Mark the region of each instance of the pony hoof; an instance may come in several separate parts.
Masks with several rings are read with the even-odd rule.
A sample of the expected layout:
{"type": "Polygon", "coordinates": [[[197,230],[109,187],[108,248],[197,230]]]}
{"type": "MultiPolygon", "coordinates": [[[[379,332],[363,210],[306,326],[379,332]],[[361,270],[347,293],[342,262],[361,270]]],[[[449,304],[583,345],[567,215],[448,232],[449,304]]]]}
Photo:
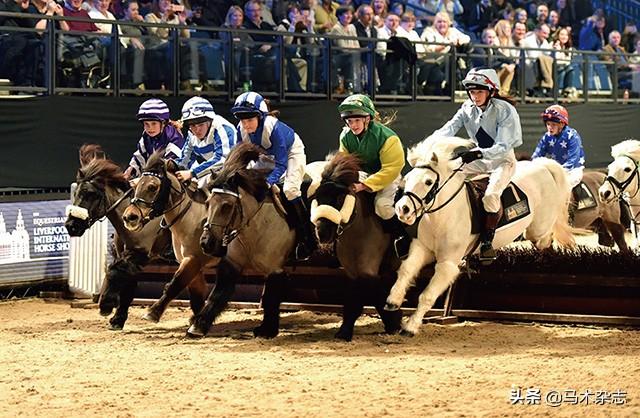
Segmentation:
{"type": "Polygon", "coordinates": [[[150,322],[157,323],[159,322],[159,318],[157,315],[150,312],[146,312],[148,313],[143,314],[142,319],[150,322]]]}
{"type": "Polygon", "coordinates": [[[119,331],[123,330],[124,325],[122,324],[110,324],[110,325],[109,329],[113,331],[119,331]]]}
{"type": "Polygon", "coordinates": [[[400,309],[399,305],[392,303],[387,302],[384,307],[384,310],[389,311],[396,311],[400,309]]]}
{"type": "Polygon", "coordinates": [[[278,335],[279,331],[278,329],[272,330],[274,329],[268,329],[268,328],[261,325],[262,326],[255,327],[253,331],[254,337],[259,338],[271,339],[276,337],[278,335]]]}
{"type": "Polygon", "coordinates": [[[187,337],[192,338],[202,338],[204,337],[206,333],[204,332],[198,327],[194,324],[195,325],[191,325],[187,331],[187,337]]]}
{"type": "Polygon", "coordinates": [[[104,317],[108,316],[112,313],[113,309],[100,309],[99,314],[104,317]]]}
{"type": "Polygon", "coordinates": [[[404,329],[400,331],[400,335],[404,337],[414,337],[415,335],[416,334],[412,332],[404,329]]]}
{"type": "Polygon", "coordinates": [[[353,334],[354,333],[341,330],[339,330],[334,336],[334,338],[345,341],[346,342],[351,342],[353,337],[353,334]]]}

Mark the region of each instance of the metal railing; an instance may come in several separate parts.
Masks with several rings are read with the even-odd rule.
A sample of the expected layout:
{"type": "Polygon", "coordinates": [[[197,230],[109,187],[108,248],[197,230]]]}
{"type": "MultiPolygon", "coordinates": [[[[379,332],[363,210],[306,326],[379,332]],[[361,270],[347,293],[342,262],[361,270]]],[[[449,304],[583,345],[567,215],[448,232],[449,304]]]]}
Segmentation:
{"type": "MultiPolygon", "coordinates": [[[[193,89],[206,96],[219,96],[231,101],[242,90],[255,89],[268,96],[283,100],[295,98],[340,98],[352,92],[361,92],[386,100],[436,100],[455,101],[467,98],[459,84],[467,68],[485,58],[489,66],[503,50],[517,49],[519,56],[512,61],[517,65],[513,92],[520,101],[616,101],[624,99],[619,90],[618,63],[604,58],[602,52],[584,51],[571,51],[572,58],[569,63],[556,58],[559,51],[474,45],[462,49],[451,47],[444,53],[420,53],[415,63],[392,57],[399,52],[386,49],[388,40],[275,31],[271,32],[240,29],[186,26],[92,19],[96,23],[112,24],[112,34],[93,32],[66,32],[56,27],[55,21],[87,21],[79,18],[38,15],[50,21],[45,31],[11,26],[0,27],[0,52],[11,36],[20,33],[29,38],[39,50],[42,69],[37,72],[38,80],[30,86],[0,85],[0,94],[27,93],[46,95],[66,94],[141,95],[170,95],[193,94],[193,89]],[[528,54],[537,50],[553,58],[553,75],[554,85],[544,97],[534,93],[539,66],[528,54]],[[145,45],[141,80],[132,79],[136,56],[133,38],[145,45]],[[128,35],[131,29],[166,28],[170,36],[162,39],[150,34],[140,36],[128,35]],[[572,67],[575,93],[567,95],[558,74],[566,75],[567,64],[572,67]],[[340,42],[356,39],[360,44],[360,48],[345,48],[340,42]],[[252,34],[271,37],[269,41],[258,42],[251,39],[252,34]],[[433,72],[441,74],[441,80],[434,81],[428,78],[433,72]],[[184,29],[189,30],[189,37],[180,35],[184,29]],[[96,62],[83,55],[95,54],[96,62]],[[157,78],[151,81],[150,72],[157,78]]],[[[439,43],[413,42],[414,46],[426,50],[439,43]]],[[[34,15],[1,12],[2,15],[32,19],[34,15]]]]}

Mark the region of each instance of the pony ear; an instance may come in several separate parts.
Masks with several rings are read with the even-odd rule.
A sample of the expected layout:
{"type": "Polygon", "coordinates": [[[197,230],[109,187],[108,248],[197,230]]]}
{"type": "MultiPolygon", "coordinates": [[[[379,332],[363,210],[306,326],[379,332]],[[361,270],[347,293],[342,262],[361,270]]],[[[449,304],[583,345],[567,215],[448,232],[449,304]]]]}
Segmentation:
{"type": "Polygon", "coordinates": [[[175,174],[176,171],[178,171],[178,166],[176,162],[172,160],[166,160],[165,165],[167,172],[172,173],[170,174],[175,174]]]}
{"type": "Polygon", "coordinates": [[[432,162],[436,164],[438,163],[438,157],[434,151],[431,156],[431,162],[432,162]]]}
{"type": "Polygon", "coordinates": [[[414,148],[410,148],[408,152],[407,160],[409,164],[412,168],[415,167],[418,162],[419,157],[418,152],[415,151],[414,148]]]}

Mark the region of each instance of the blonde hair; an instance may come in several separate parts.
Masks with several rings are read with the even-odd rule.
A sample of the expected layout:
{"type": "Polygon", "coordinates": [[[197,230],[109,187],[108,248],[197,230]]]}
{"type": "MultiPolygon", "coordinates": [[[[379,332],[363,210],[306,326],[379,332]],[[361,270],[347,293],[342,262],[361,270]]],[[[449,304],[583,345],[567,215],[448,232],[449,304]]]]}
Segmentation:
{"type": "Polygon", "coordinates": [[[504,46],[510,44],[511,36],[506,34],[506,30],[507,28],[511,29],[511,24],[507,19],[502,19],[495,23],[494,29],[500,45],[504,46]]]}

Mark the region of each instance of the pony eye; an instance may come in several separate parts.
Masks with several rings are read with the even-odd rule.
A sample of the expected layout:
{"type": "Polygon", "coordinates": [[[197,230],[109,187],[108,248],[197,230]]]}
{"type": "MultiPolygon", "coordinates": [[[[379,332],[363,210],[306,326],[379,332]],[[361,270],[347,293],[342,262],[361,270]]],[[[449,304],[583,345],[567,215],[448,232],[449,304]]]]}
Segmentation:
{"type": "Polygon", "coordinates": [[[158,188],[157,186],[152,184],[152,185],[149,186],[149,191],[151,192],[155,192],[159,189],[158,188]]]}
{"type": "Polygon", "coordinates": [[[433,185],[433,181],[429,179],[425,181],[425,183],[428,187],[429,186],[433,185]]]}
{"type": "Polygon", "coordinates": [[[624,172],[628,173],[632,171],[633,170],[629,167],[625,167],[624,170],[624,172]]]}

